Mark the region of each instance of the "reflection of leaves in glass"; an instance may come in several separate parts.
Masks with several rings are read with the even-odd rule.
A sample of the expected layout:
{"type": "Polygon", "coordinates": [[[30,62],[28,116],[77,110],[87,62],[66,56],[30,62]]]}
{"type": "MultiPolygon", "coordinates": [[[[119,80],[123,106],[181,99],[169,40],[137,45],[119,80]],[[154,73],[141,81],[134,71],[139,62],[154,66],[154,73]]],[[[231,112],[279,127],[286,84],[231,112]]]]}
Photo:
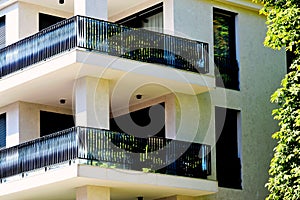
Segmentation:
{"type": "Polygon", "coordinates": [[[239,89],[238,72],[238,68],[235,57],[234,28],[235,24],[234,19],[234,13],[223,13],[215,12],[213,20],[214,40],[214,61],[216,65],[219,72],[216,75],[216,85],[220,87],[226,86],[224,88],[234,89],[239,89]]]}
{"type": "Polygon", "coordinates": [[[213,25],[214,23],[214,54],[220,56],[225,56],[223,57],[229,56],[229,22],[226,16],[219,15],[215,15],[214,18],[213,25]]]}

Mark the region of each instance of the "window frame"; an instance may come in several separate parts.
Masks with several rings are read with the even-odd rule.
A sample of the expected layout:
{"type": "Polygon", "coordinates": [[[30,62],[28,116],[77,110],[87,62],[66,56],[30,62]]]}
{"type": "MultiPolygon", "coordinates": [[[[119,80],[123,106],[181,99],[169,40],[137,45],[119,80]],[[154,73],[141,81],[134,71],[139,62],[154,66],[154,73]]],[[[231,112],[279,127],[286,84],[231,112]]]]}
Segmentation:
{"type": "Polygon", "coordinates": [[[216,80],[216,87],[223,87],[227,89],[231,89],[239,91],[240,89],[240,82],[239,69],[237,55],[238,55],[237,48],[237,22],[236,24],[238,13],[233,12],[213,7],[213,32],[214,60],[216,67],[215,73],[217,77],[216,80]],[[216,16],[226,17],[227,19],[226,21],[228,25],[228,55],[224,56],[220,56],[216,50],[216,44],[215,19],[216,16]]]}
{"type": "MultiPolygon", "coordinates": [[[[115,23],[120,24],[125,26],[129,26],[125,24],[131,23],[137,20],[141,20],[141,21],[145,20],[150,17],[162,12],[163,14],[163,3],[160,3],[155,5],[138,12],[126,17],[115,22],[115,23]]],[[[134,28],[142,28],[141,24],[139,27],[131,27],[134,28]]]]}
{"type": "Polygon", "coordinates": [[[39,12],[38,15],[38,30],[41,31],[46,28],[53,25],[66,19],[67,18],[62,17],[49,14],[39,12]],[[49,23],[51,24],[45,25],[47,26],[43,25],[42,26],[43,20],[42,21],[43,17],[48,18],[48,20],[51,19],[53,20],[49,23]]]}

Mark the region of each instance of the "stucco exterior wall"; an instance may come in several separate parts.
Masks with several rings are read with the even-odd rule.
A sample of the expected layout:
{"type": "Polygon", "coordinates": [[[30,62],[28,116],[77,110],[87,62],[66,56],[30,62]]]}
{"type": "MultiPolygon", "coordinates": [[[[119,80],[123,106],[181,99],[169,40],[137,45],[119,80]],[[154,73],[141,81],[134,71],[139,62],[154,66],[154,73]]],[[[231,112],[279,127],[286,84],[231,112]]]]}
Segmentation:
{"type": "Polygon", "coordinates": [[[75,125],[80,126],[91,127],[105,129],[109,129],[109,119],[110,113],[109,102],[110,104],[109,97],[109,81],[104,79],[100,79],[91,77],[83,77],[77,81],[75,88],[75,106],[76,118],[75,125]]]}
{"type": "MultiPolygon", "coordinates": [[[[247,9],[210,1],[199,1],[195,0],[181,1],[174,0],[174,32],[179,32],[189,36],[198,40],[209,42],[211,59],[212,61],[213,47],[213,7],[222,9],[237,13],[236,26],[237,58],[239,62],[240,72],[240,91],[226,90],[219,88],[197,96],[199,100],[200,121],[198,133],[195,141],[212,145],[213,147],[216,142],[214,137],[215,133],[214,126],[215,111],[214,110],[215,106],[225,107],[235,109],[241,111],[241,138],[242,180],[243,190],[236,190],[223,188],[215,195],[208,197],[198,199],[235,199],[262,199],[268,194],[263,184],[267,183],[269,163],[272,156],[272,151],[274,143],[271,138],[271,134],[277,129],[276,124],[271,115],[271,112],[274,107],[269,101],[271,95],[279,85],[281,79],[285,73],[285,56],[284,52],[276,52],[263,46],[266,29],[264,16],[259,16],[257,11],[247,9]]],[[[212,151],[212,174],[211,179],[216,179],[215,154],[214,148],[212,151]]],[[[191,121],[193,117],[189,116],[191,121]]],[[[180,121],[178,117],[176,122],[180,121]]]]}
{"type": "Polygon", "coordinates": [[[19,15],[19,11],[18,13],[19,8],[17,3],[15,3],[10,6],[5,8],[0,11],[0,16],[5,16],[6,34],[6,45],[8,45],[18,41],[19,37],[19,21],[18,23],[19,15]]]}
{"type": "MultiPolygon", "coordinates": [[[[217,194],[207,197],[203,197],[198,199],[224,199],[229,200],[262,199],[267,195],[267,191],[264,186],[267,181],[268,175],[269,162],[273,154],[272,150],[274,146],[274,142],[271,138],[271,134],[277,130],[276,121],[274,121],[271,115],[272,110],[275,106],[271,104],[269,100],[271,95],[280,85],[280,81],[286,72],[285,67],[285,53],[282,51],[276,52],[263,46],[263,42],[266,31],[265,20],[263,16],[259,16],[257,10],[249,9],[244,8],[213,1],[202,1],[196,0],[178,1],[174,0],[174,31],[179,32],[202,41],[209,42],[211,59],[212,61],[213,47],[213,7],[222,9],[237,13],[236,22],[236,38],[237,58],[239,63],[240,73],[240,91],[226,90],[217,88],[207,93],[198,95],[200,111],[201,120],[196,140],[200,142],[205,141],[205,137],[204,129],[210,133],[210,141],[205,143],[214,145],[216,141],[211,141],[214,137],[214,110],[215,106],[225,107],[233,109],[239,110],[241,114],[241,144],[242,172],[242,190],[237,190],[221,188],[217,194]],[[208,118],[212,123],[207,122],[208,118]]],[[[215,152],[213,148],[212,154],[213,178],[216,176],[215,159],[215,152]]]]}
{"type": "Polygon", "coordinates": [[[53,9],[23,2],[17,2],[5,8],[0,11],[0,16],[6,16],[6,45],[9,45],[18,41],[19,40],[38,32],[39,29],[38,24],[38,14],[41,13],[67,18],[68,18],[74,15],[68,12],[64,12],[53,9]]]}
{"type": "Polygon", "coordinates": [[[25,102],[16,102],[10,105],[0,108],[0,114],[5,113],[7,114],[7,147],[9,147],[40,137],[40,111],[45,111],[71,115],[73,114],[72,110],[63,108],[31,103],[25,102]]]}
{"type": "MultiPolygon", "coordinates": [[[[276,52],[263,46],[266,29],[264,16],[259,16],[257,10],[234,5],[234,3],[226,4],[221,1],[205,0],[164,0],[165,9],[165,30],[172,34],[209,43],[210,67],[210,75],[214,75],[213,54],[213,7],[219,8],[237,13],[236,22],[236,40],[237,58],[240,70],[240,91],[226,90],[219,88],[214,88],[208,92],[200,94],[196,96],[179,93],[175,93],[176,99],[176,135],[171,134],[173,127],[168,135],[179,140],[192,141],[212,145],[212,175],[208,178],[216,181],[216,152],[214,147],[216,143],[215,132],[215,106],[225,107],[239,110],[241,115],[241,144],[242,172],[242,190],[237,190],[222,188],[214,195],[197,198],[201,200],[257,200],[264,199],[268,192],[264,186],[267,181],[268,175],[269,162],[273,154],[272,150],[275,145],[270,136],[277,128],[277,122],[272,119],[271,112],[275,106],[270,104],[269,100],[271,95],[279,85],[280,81],[286,72],[285,65],[285,52],[276,52]]],[[[9,146],[39,137],[40,133],[39,120],[40,110],[68,114],[72,114],[71,110],[55,107],[21,102],[17,102],[0,109],[0,114],[7,112],[7,133],[9,146]]],[[[17,3],[0,11],[0,16],[7,14],[7,40],[8,44],[12,43],[38,31],[38,12],[69,18],[73,14],[24,3],[17,3]]],[[[169,127],[174,125],[168,120],[169,127]]]]}

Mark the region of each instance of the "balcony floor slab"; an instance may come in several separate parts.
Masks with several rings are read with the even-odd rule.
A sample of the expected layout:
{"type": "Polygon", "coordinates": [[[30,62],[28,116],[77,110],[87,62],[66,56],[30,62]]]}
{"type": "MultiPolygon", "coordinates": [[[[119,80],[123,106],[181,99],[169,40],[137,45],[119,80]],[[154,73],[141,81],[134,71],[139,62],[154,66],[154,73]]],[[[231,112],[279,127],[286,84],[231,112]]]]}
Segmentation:
{"type": "Polygon", "coordinates": [[[0,192],[0,198],[8,200],[49,200],[60,200],[58,199],[70,200],[75,199],[76,188],[86,185],[104,186],[111,188],[111,200],[126,200],[132,199],[138,196],[143,196],[147,199],[155,199],[175,195],[200,196],[215,193],[218,189],[217,182],[209,180],[182,177],[142,172],[128,170],[105,168],[79,164],[72,164],[69,166],[62,166],[64,167],[50,169],[46,171],[42,170],[38,173],[29,173],[22,178],[21,176],[17,179],[1,183],[0,192]]]}

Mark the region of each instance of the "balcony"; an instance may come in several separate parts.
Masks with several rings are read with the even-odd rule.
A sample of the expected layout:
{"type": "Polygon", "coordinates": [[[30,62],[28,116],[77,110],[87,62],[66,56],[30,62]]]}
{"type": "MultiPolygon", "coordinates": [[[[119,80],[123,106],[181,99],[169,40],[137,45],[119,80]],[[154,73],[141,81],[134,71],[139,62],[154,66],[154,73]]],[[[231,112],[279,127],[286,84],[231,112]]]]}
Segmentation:
{"type": "Polygon", "coordinates": [[[152,173],[167,174],[171,175],[206,179],[211,172],[211,161],[210,146],[199,144],[154,137],[146,138],[138,138],[127,134],[98,129],[79,127],[72,128],[9,148],[0,150],[0,178],[2,183],[7,178],[12,176],[19,175],[23,177],[25,173],[31,172],[35,170],[56,166],[65,163],[70,163],[75,160],[79,160],[86,165],[140,171],[152,173]]]}
{"type": "Polygon", "coordinates": [[[81,16],[76,16],[58,23],[41,31],[36,34],[15,43],[0,50],[0,78],[29,66],[43,61],[57,55],[75,48],[80,48],[122,58],[149,63],[161,64],[165,66],[187,71],[198,72],[205,74],[209,72],[208,50],[208,44],[196,41],[159,33],[141,29],[135,29],[104,21],[81,16]]]}

